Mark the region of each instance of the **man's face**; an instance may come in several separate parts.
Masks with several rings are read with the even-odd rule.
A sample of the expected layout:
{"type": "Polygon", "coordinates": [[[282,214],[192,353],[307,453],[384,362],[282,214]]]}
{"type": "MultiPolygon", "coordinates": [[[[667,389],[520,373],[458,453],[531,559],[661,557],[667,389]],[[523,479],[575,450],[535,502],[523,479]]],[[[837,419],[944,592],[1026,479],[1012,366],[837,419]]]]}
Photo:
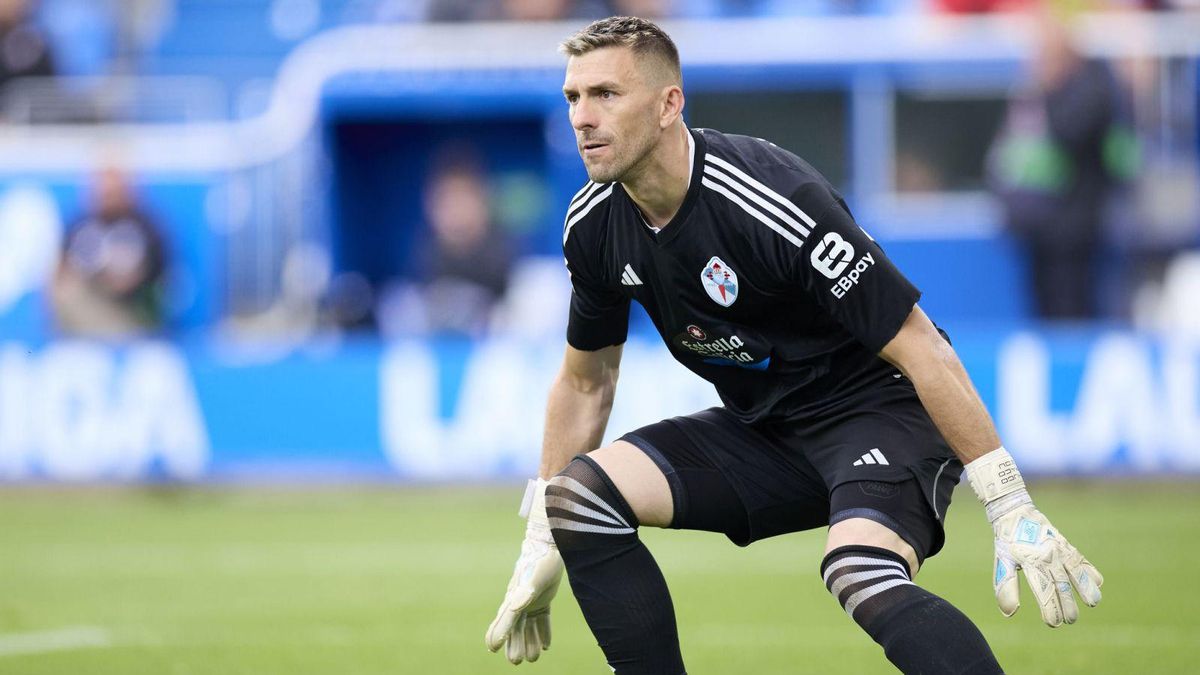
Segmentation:
{"type": "Polygon", "coordinates": [[[646,66],[639,66],[633,51],[623,47],[607,47],[579,56],[573,56],[568,61],[563,91],[569,106],[569,116],[576,135],[577,145],[590,179],[598,183],[618,182],[626,179],[629,173],[655,146],[660,136],[659,105],[660,88],[647,81],[646,66]]]}

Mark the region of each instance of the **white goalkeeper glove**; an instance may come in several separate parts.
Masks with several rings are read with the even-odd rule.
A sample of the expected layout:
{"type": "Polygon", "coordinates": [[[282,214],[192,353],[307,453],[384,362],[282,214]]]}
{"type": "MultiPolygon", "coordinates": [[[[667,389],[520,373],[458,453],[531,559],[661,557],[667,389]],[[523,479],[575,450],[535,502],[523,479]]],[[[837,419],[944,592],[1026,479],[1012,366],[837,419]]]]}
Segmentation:
{"type": "Polygon", "coordinates": [[[1012,616],[1020,606],[1017,570],[1023,571],[1040,609],[1043,621],[1051,627],[1074,623],[1078,617],[1078,606],[1072,594],[1072,585],[1087,606],[1096,606],[1101,598],[1102,575],[1062,535],[1033,504],[1011,455],[1002,447],[968,463],[965,467],[969,482],[985,508],[995,533],[995,562],[993,584],[999,608],[1005,616],[1012,616]]]}
{"type": "Polygon", "coordinates": [[[536,481],[530,481],[520,513],[528,518],[524,542],[504,599],[494,620],[489,627],[484,639],[490,651],[495,652],[507,643],[505,653],[508,660],[516,666],[523,661],[535,662],[540,656],[542,651],[549,648],[551,640],[550,617],[550,604],[557,591],[564,568],[561,557],[552,537],[545,508],[545,491],[547,482],[539,477],[536,481]]]}

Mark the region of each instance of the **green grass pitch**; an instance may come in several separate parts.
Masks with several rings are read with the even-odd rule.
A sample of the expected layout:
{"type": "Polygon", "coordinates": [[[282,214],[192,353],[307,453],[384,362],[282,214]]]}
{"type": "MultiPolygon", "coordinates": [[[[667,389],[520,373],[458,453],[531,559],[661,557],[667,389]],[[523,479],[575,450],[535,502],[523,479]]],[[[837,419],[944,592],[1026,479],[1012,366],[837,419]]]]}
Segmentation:
{"type": "MultiPolygon", "coordinates": [[[[376,487],[348,488],[7,488],[0,493],[0,673],[177,674],[347,673],[480,674],[492,673],[601,674],[609,672],[565,584],[554,608],[554,644],[538,663],[514,667],[483,647],[483,635],[507,582],[523,531],[516,510],[520,487],[420,488],[376,487]]],[[[923,585],[953,601],[980,625],[1009,673],[1195,673],[1200,652],[1200,598],[1195,575],[1200,555],[1200,485],[1193,483],[1038,483],[1032,489],[1039,505],[1107,576],[1100,608],[1083,608],[1079,624],[1052,630],[1043,626],[1029,601],[1012,620],[1001,617],[992,599],[990,529],[968,489],[961,487],[950,514],[948,546],[917,577],[923,585]]],[[[692,675],[801,673],[850,674],[895,672],[826,593],[817,575],[823,532],[782,536],[741,550],[717,535],[671,531],[643,531],[672,587],[686,660],[692,675]]]]}

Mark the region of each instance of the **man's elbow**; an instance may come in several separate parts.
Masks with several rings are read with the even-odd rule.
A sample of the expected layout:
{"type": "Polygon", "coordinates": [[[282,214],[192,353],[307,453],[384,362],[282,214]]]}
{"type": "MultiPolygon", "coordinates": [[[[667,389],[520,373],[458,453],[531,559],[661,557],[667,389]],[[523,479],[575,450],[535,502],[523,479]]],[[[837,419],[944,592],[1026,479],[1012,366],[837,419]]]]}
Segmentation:
{"type": "Polygon", "coordinates": [[[880,356],[894,365],[910,379],[932,370],[941,370],[958,364],[958,358],[952,346],[918,306],[915,306],[898,333],[880,352],[880,356]]]}

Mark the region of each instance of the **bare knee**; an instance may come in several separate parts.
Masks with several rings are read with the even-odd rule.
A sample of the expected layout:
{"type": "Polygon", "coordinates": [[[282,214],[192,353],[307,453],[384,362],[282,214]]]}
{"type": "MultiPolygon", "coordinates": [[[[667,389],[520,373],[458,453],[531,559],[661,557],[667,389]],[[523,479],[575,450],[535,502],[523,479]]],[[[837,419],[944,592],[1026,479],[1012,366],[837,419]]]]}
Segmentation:
{"type": "Polygon", "coordinates": [[[612,444],[588,453],[588,457],[597,463],[608,477],[634,513],[641,525],[657,527],[668,527],[672,521],[674,508],[669,485],[661,470],[646,454],[635,446],[625,441],[617,441],[612,444]]]}
{"type": "Polygon", "coordinates": [[[903,557],[907,561],[912,577],[916,575],[919,565],[918,557],[912,546],[891,529],[875,521],[864,518],[848,518],[830,527],[826,545],[825,554],[843,546],[871,546],[886,549],[903,557]]]}

